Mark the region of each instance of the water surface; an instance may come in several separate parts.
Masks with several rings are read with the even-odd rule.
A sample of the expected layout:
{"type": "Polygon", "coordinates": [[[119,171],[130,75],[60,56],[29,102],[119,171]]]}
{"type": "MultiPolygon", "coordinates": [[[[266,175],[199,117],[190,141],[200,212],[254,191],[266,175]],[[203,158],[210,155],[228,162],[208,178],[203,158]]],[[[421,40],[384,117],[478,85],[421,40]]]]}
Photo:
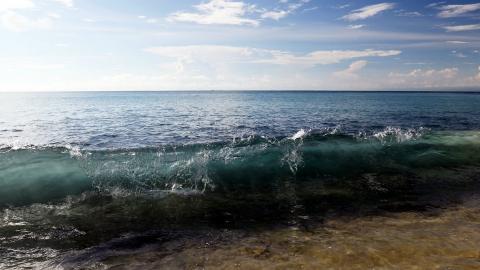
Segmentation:
{"type": "Polygon", "coordinates": [[[480,174],[480,93],[358,92],[91,92],[85,93],[0,93],[0,268],[17,268],[100,269],[112,267],[145,269],[147,261],[154,267],[188,269],[205,268],[349,268],[353,269],[419,267],[434,263],[441,268],[475,269],[480,267],[478,208],[477,192],[480,174]],[[448,247],[438,248],[440,241],[448,247]]]}

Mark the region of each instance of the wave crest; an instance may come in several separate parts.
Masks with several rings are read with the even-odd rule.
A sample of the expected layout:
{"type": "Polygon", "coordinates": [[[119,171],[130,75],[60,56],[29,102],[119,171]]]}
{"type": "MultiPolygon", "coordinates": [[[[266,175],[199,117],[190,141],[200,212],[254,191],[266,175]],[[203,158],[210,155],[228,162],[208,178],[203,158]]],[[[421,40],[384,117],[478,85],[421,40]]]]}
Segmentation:
{"type": "Polygon", "coordinates": [[[298,181],[313,179],[320,181],[333,178],[341,180],[368,174],[373,175],[387,173],[401,174],[455,167],[480,166],[480,132],[431,132],[425,129],[407,130],[389,128],[368,136],[353,136],[331,130],[297,132],[291,136],[280,138],[270,138],[259,136],[246,136],[227,142],[191,145],[164,146],[152,148],[105,150],[86,150],[76,146],[68,146],[64,148],[43,148],[12,150],[1,153],[0,175],[0,203],[40,201],[76,194],[89,190],[94,190],[120,196],[125,192],[160,196],[165,193],[194,194],[240,190],[271,188],[272,184],[291,179],[298,181]]]}

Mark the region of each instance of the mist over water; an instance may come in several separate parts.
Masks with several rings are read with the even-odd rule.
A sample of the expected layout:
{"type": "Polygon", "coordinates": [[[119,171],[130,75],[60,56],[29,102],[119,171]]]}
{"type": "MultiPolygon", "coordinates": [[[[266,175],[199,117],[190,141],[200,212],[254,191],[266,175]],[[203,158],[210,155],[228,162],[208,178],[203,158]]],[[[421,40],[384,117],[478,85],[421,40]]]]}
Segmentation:
{"type": "MultiPolygon", "coordinates": [[[[480,172],[480,95],[473,93],[436,93],[230,92],[104,93],[68,93],[0,94],[0,253],[4,259],[0,263],[0,268],[81,268],[142,266],[142,259],[157,261],[157,267],[191,268],[195,265],[226,268],[220,259],[210,263],[196,260],[195,248],[210,243],[202,252],[247,266],[256,260],[267,262],[256,266],[281,266],[285,261],[279,254],[293,251],[314,267],[341,267],[334,261],[319,261],[318,257],[329,255],[328,247],[342,239],[342,246],[332,245],[341,255],[350,252],[359,256],[361,247],[352,225],[365,226],[364,244],[376,250],[384,248],[378,241],[397,243],[391,247],[407,257],[406,236],[411,229],[397,224],[414,224],[430,219],[440,237],[451,245],[452,254],[475,254],[475,243],[468,241],[460,245],[447,229],[456,219],[464,232],[473,239],[479,238],[473,231],[478,226],[477,191],[480,172]],[[384,233],[384,239],[373,233],[375,227],[384,233]],[[394,239],[395,229],[406,238],[394,239]],[[384,219],[397,225],[384,227],[384,219]],[[455,206],[463,211],[450,212],[455,206]],[[177,264],[167,260],[174,257],[177,264]],[[349,231],[350,238],[342,234],[349,231]]],[[[364,267],[387,266],[393,255],[371,251],[363,255],[373,261],[364,267]]],[[[303,263],[290,258],[291,267],[299,267],[303,263]]],[[[425,251],[434,244],[432,234],[431,241],[424,242],[425,251]]],[[[419,231],[411,237],[422,236],[419,231]]]]}

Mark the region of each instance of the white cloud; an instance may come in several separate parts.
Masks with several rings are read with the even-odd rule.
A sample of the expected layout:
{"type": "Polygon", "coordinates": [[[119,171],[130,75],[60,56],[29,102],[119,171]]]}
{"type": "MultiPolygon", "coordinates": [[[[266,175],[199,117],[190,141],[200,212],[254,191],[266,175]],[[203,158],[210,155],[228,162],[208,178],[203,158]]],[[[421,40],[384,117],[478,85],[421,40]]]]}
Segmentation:
{"type": "Polygon", "coordinates": [[[469,31],[480,30],[480,24],[468,24],[470,25],[464,25],[450,26],[446,26],[442,27],[447,31],[450,32],[454,32],[469,31]]]}
{"type": "Polygon", "coordinates": [[[389,10],[394,8],[395,4],[393,3],[379,3],[381,4],[370,5],[353,11],[347,15],[346,15],[341,18],[348,21],[354,21],[366,19],[370,17],[374,16],[384,11],[389,10]]]}
{"type": "Polygon", "coordinates": [[[32,0],[1,0],[0,3],[0,12],[1,12],[18,9],[27,9],[35,7],[35,6],[32,0]]]}
{"type": "Polygon", "coordinates": [[[363,24],[358,24],[354,25],[349,25],[348,28],[351,29],[359,29],[365,27],[365,25],[363,24]]]}
{"type": "MultiPolygon", "coordinates": [[[[373,82],[363,83],[350,84],[342,80],[341,73],[329,79],[328,74],[310,74],[304,71],[316,65],[325,65],[337,63],[347,60],[359,58],[374,57],[384,57],[398,55],[401,51],[383,51],[373,50],[315,51],[305,54],[295,54],[291,52],[258,48],[211,45],[197,45],[195,46],[175,46],[153,47],[145,50],[159,56],[162,64],[162,80],[157,76],[146,78],[145,81],[150,83],[143,88],[150,89],[154,88],[152,85],[158,82],[157,90],[166,88],[175,89],[221,89],[225,90],[240,89],[333,89],[365,89],[372,86],[373,82]]],[[[355,73],[361,70],[366,65],[367,61],[357,61],[343,74],[351,78],[355,78],[355,73]]],[[[139,81],[137,87],[144,81],[139,81]]]]}
{"type": "MultiPolygon", "coordinates": [[[[282,9],[275,10],[271,11],[266,11],[261,14],[261,18],[265,19],[269,19],[278,20],[285,17],[294,12],[310,1],[311,0],[300,0],[299,2],[293,3],[288,4],[287,8],[282,10],[282,9]]],[[[280,2],[283,3],[288,3],[288,1],[283,1],[285,2],[280,2]]]]}
{"type": "Polygon", "coordinates": [[[459,69],[454,67],[436,70],[438,69],[415,69],[409,72],[405,73],[399,73],[391,72],[388,77],[391,85],[395,85],[403,87],[408,86],[426,88],[437,87],[441,87],[454,86],[459,85],[458,81],[454,80],[458,75],[459,69]]]}
{"type": "Polygon", "coordinates": [[[440,10],[441,10],[438,15],[438,17],[444,18],[448,18],[464,16],[468,14],[469,13],[480,10],[480,3],[476,3],[474,4],[454,5],[445,5],[438,8],[440,10]]]}
{"type": "Polygon", "coordinates": [[[303,9],[302,12],[308,12],[313,11],[319,9],[319,7],[318,6],[314,6],[312,7],[303,9]]]}
{"type": "MultiPolygon", "coordinates": [[[[0,3],[0,12],[23,9],[30,9],[35,7],[35,1],[33,0],[1,0],[0,3]]],[[[72,0],[50,0],[61,4],[62,4],[68,7],[73,7],[74,5],[74,1],[72,0]]]]}
{"type": "MultiPolygon", "coordinates": [[[[398,55],[400,51],[355,50],[333,51],[315,51],[305,54],[296,54],[291,52],[247,47],[204,45],[193,46],[155,47],[146,49],[147,52],[154,53],[160,57],[162,69],[162,80],[157,76],[147,78],[143,81],[137,81],[138,87],[145,82],[150,82],[143,88],[150,89],[155,89],[154,84],[158,83],[156,89],[188,89],[192,90],[201,89],[221,89],[225,90],[254,89],[262,90],[281,89],[371,89],[378,82],[369,80],[360,82],[356,79],[353,85],[350,80],[344,80],[341,75],[333,76],[316,72],[309,68],[319,65],[327,65],[358,58],[375,57],[384,57],[398,55]]],[[[355,73],[361,70],[367,62],[361,61],[351,66],[349,78],[355,78],[355,73]]],[[[135,84],[126,82],[122,87],[135,84]]]]}
{"type": "Polygon", "coordinates": [[[213,24],[236,25],[250,25],[255,26],[259,25],[259,21],[257,20],[245,17],[245,15],[254,11],[256,6],[254,5],[247,4],[241,1],[215,0],[211,0],[208,2],[199,4],[194,6],[197,12],[177,12],[170,15],[167,19],[169,21],[184,22],[191,22],[199,24],[213,24]]]}
{"type": "Polygon", "coordinates": [[[196,45],[194,46],[177,46],[155,47],[146,49],[147,52],[153,53],[163,57],[179,59],[185,62],[201,61],[207,63],[213,63],[217,62],[226,63],[251,63],[281,65],[294,65],[308,67],[338,63],[344,60],[368,57],[385,57],[399,55],[401,51],[393,50],[384,51],[378,50],[344,50],[322,51],[314,51],[310,53],[302,55],[297,55],[290,52],[246,47],[223,46],[209,45],[196,45]]]}
{"type": "Polygon", "coordinates": [[[458,52],[454,50],[453,52],[452,50],[452,54],[457,57],[460,58],[467,58],[467,56],[461,52],[458,52]]]}
{"type": "Polygon", "coordinates": [[[0,16],[0,19],[2,26],[8,30],[18,32],[26,30],[29,26],[30,21],[29,20],[29,19],[24,16],[18,14],[14,12],[6,12],[0,16]]]}
{"type": "Polygon", "coordinates": [[[347,8],[351,6],[350,4],[345,4],[341,5],[335,6],[332,8],[339,9],[343,9],[347,8]]]}
{"type": "Polygon", "coordinates": [[[427,5],[426,7],[429,8],[433,8],[437,7],[446,3],[446,1],[442,1],[440,2],[435,2],[427,5]]]}
{"type": "Polygon", "coordinates": [[[216,62],[235,62],[246,61],[247,59],[251,59],[254,54],[259,54],[262,50],[246,47],[223,46],[215,45],[191,45],[189,46],[167,46],[147,48],[146,51],[167,58],[180,59],[188,63],[195,61],[216,62]]]}
{"type": "Polygon", "coordinates": [[[65,6],[70,8],[74,6],[74,0],[53,0],[51,1],[57,2],[64,5],[65,6]]]}
{"type": "Polygon", "coordinates": [[[464,81],[470,85],[470,86],[479,87],[480,85],[480,66],[479,66],[475,69],[475,73],[474,75],[467,78],[464,81]]]}
{"type": "MultiPolygon", "coordinates": [[[[30,30],[35,29],[47,29],[51,28],[53,24],[53,20],[59,19],[61,16],[56,13],[52,12],[47,12],[42,16],[34,18],[25,16],[18,10],[31,9],[36,8],[35,1],[31,0],[0,0],[0,23],[6,30],[18,32],[30,30]]],[[[73,0],[52,0],[52,1],[60,3],[68,7],[73,7],[73,0]]]]}
{"type": "Polygon", "coordinates": [[[176,12],[167,17],[167,21],[186,22],[191,22],[201,24],[213,24],[236,25],[244,25],[259,26],[261,19],[266,19],[279,20],[291,14],[306,4],[310,2],[310,0],[298,0],[295,2],[283,1],[279,1],[279,3],[286,6],[282,8],[278,8],[273,10],[260,9],[256,7],[256,5],[246,3],[242,1],[226,0],[210,0],[209,2],[205,2],[194,6],[197,12],[176,12]],[[256,14],[256,17],[247,17],[248,14],[256,14]]]}
{"type": "Polygon", "coordinates": [[[422,17],[423,15],[422,13],[415,11],[409,11],[399,10],[401,11],[396,12],[397,16],[404,17],[422,17]]]}
{"type": "Polygon", "coordinates": [[[451,44],[467,44],[470,42],[462,41],[452,40],[450,41],[446,41],[446,43],[451,44]]]}
{"type": "Polygon", "coordinates": [[[344,60],[359,58],[372,57],[385,57],[399,55],[402,51],[394,50],[383,51],[379,50],[333,50],[329,51],[314,51],[310,53],[303,55],[298,56],[291,53],[276,51],[272,51],[271,56],[273,57],[270,59],[259,60],[259,62],[283,65],[301,65],[305,66],[326,65],[331,64],[338,63],[344,60]]]}
{"type": "Polygon", "coordinates": [[[46,29],[51,28],[52,24],[52,19],[48,17],[36,19],[31,19],[27,17],[11,11],[3,13],[0,17],[0,21],[3,27],[11,31],[19,32],[28,30],[33,29],[46,29]]]}
{"type": "Polygon", "coordinates": [[[340,71],[334,73],[335,76],[348,79],[357,78],[358,78],[358,74],[357,73],[365,67],[367,66],[368,62],[364,60],[358,60],[360,61],[356,61],[349,65],[349,66],[347,69],[340,71]]]}
{"type": "Polygon", "coordinates": [[[281,10],[277,11],[270,11],[264,12],[261,16],[261,18],[266,18],[276,20],[278,20],[285,17],[289,14],[289,12],[285,10],[281,10]]]}
{"type": "Polygon", "coordinates": [[[142,16],[137,16],[137,19],[138,17],[141,21],[142,20],[147,23],[152,24],[157,23],[158,21],[158,19],[154,18],[148,18],[147,16],[141,15],[142,16]]]}

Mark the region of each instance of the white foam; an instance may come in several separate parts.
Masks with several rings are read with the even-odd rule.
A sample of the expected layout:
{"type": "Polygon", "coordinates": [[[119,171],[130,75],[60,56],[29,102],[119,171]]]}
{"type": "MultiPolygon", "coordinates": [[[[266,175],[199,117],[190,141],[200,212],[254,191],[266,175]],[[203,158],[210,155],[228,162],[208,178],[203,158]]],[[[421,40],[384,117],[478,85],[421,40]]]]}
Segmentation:
{"type": "Polygon", "coordinates": [[[79,158],[83,156],[79,146],[73,146],[69,144],[68,143],[65,147],[69,152],[70,156],[73,157],[79,158]]]}
{"type": "Polygon", "coordinates": [[[414,129],[404,129],[388,126],[390,127],[386,127],[383,131],[377,132],[372,135],[375,138],[383,142],[391,141],[392,140],[396,142],[404,142],[414,140],[418,138],[424,133],[425,129],[421,127],[422,128],[414,129]]]}
{"type": "Polygon", "coordinates": [[[290,138],[292,140],[302,139],[303,138],[307,135],[308,135],[308,132],[303,129],[301,129],[290,138]]]}

